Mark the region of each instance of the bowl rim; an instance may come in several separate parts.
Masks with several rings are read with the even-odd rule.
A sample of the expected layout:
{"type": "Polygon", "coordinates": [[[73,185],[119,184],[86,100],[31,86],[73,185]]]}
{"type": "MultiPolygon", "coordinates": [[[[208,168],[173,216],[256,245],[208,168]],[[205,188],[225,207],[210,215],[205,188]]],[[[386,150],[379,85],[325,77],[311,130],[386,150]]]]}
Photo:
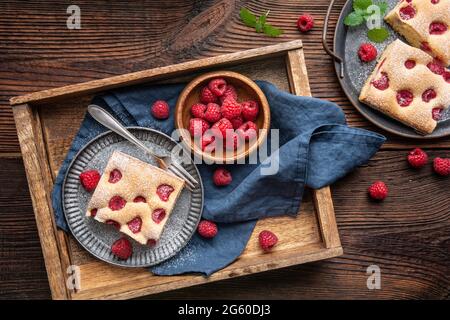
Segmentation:
{"type": "Polygon", "coordinates": [[[183,89],[178,98],[176,103],[174,120],[176,129],[184,129],[182,120],[182,111],[187,97],[191,91],[201,83],[211,78],[220,77],[225,77],[232,78],[245,83],[247,85],[254,91],[261,103],[261,108],[263,111],[263,124],[259,131],[257,141],[241,152],[227,157],[225,152],[222,157],[217,157],[207,153],[205,153],[191,141],[191,137],[186,130],[180,130],[181,142],[186,146],[197,156],[201,157],[206,160],[216,163],[233,163],[252,154],[263,142],[267,137],[268,131],[270,128],[270,109],[268,101],[264,93],[254,81],[247,77],[237,72],[225,70],[219,70],[205,73],[198,76],[191,80],[183,89]]]}

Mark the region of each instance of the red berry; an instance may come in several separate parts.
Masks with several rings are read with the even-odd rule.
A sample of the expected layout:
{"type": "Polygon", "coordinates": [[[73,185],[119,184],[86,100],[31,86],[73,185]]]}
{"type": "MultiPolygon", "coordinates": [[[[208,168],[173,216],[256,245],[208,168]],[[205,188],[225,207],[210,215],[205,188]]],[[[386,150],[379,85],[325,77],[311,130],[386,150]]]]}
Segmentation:
{"type": "Polygon", "coordinates": [[[450,83],[450,71],[445,71],[443,75],[444,79],[447,83],[450,83]]]}
{"type": "Polygon", "coordinates": [[[371,82],[374,87],[380,90],[386,90],[389,86],[389,79],[387,73],[383,72],[381,72],[381,77],[378,79],[371,82]]]}
{"type": "Polygon", "coordinates": [[[90,210],[90,213],[92,217],[95,217],[97,213],[98,209],[96,208],[94,208],[90,210]]]}
{"type": "Polygon", "coordinates": [[[368,43],[365,43],[361,44],[358,51],[358,55],[361,60],[365,62],[369,62],[374,60],[377,56],[377,50],[372,44],[368,43]]]}
{"type": "Polygon", "coordinates": [[[232,181],[232,176],[230,172],[224,168],[222,167],[216,169],[213,175],[213,181],[216,186],[224,186],[229,185],[232,181]]]}
{"type": "Polygon", "coordinates": [[[125,238],[120,238],[114,242],[111,248],[112,253],[120,259],[125,260],[127,260],[132,254],[132,246],[129,240],[125,238]]]}
{"type": "Polygon", "coordinates": [[[236,132],[246,141],[248,141],[256,137],[257,135],[258,129],[257,125],[253,122],[252,121],[248,121],[246,122],[238,128],[236,132]]]}
{"type": "Polygon", "coordinates": [[[387,197],[388,193],[388,189],[384,182],[379,181],[375,181],[369,188],[368,190],[371,198],[377,200],[383,200],[387,197]]]}
{"type": "Polygon", "coordinates": [[[153,116],[154,117],[158,119],[167,119],[169,116],[169,106],[167,103],[167,102],[160,100],[154,102],[151,108],[151,112],[153,116]]]}
{"type": "Polygon", "coordinates": [[[133,201],[134,203],[138,203],[141,202],[146,203],[146,201],[145,197],[141,196],[138,196],[134,198],[133,201]]]}
{"type": "Polygon", "coordinates": [[[244,122],[243,118],[241,117],[243,116],[239,116],[237,117],[236,117],[230,120],[231,124],[232,122],[233,129],[235,129],[235,130],[239,128],[244,122]]]}
{"type": "Polygon", "coordinates": [[[217,102],[217,96],[213,94],[211,90],[210,90],[207,86],[203,88],[200,93],[200,101],[205,104],[213,102],[213,103],[217,102]]]}
{"type": "Polygon", "coordinates": [[[298,29],[302,32],[306,32],[313,28],[314,24],[314,19],[311,15],[305,14],[304,14],[298,17],[297,24],[298,29]]]}
{"type": "Polygon", "coordinates": [[[230,120],[241,115],[241,106],[235,99],[230,96],[226,97],[222,104],[221,112],[223,117],[230,120]]]}
{"type": "Polygon", "coordinates": [[[257,102],[255,101],[246,101],[241,104],[242,108],[242,116],[244,120],[249,121],[255,121],[259,112],[259,106],[257,102]]]}
{"type": "Polygon", "coordinates": [[[413,93],[408,90],[401,90],[397,92],[396,97],[398,104],[403,107],[407,107],[408,106],[412,103],[413,99],[413,93]]]}
{"type": "Polygon", "coordinates": [[[189,129],[191,136],[202,136],[206,130],[210,127],[209,123],[203,119],[197,118],[191,118],[189,124],[189,129]]]}
{"type": "Polygon", "coordinates": [[[426,90],[422,93],[422,99],[424,102],[428,102],[433,99],[436,98],[437,94],[435,90],[431,88],[430,88],[426,90]]]}
{"type": "Polygon", "coordinates": [[[194,118],[204,118],[204,116],[206,109],[207,108],[205,104],[200,103],[196,103],[191,106],[191,113],[194,118]]]}
{"type": "Polygon", "coordinates": [[[234,86],[230,84],[227,84],[226,89],[224,93],[219,99],[222,104],[224,100],[224,99],[229,96],[230,96],[236,100],[237,100],[238,97],[237,92],[234,86]]]}
{"type": "Polygon", "coordinates": [[[132,232],[132,233],[136,233],[140,232],[142,225],[142,220],[140,217],[136,217],[134,218],[128,222],[127,223],[127,224],[129,228],[132,232]]]}
{"type": "Polygon", "coordinates": [[[159,208],[157,209],[155,209],[152,213],[152,219],[155,223],[159,224],[165,218],[166,214],[166,213],[165,209],[159,208]]]}
{"type": "Polygon", "coordinates": [[[407,159],[410,165],[415,168],[420,168],[427,164],[428,158],[428,156],[423,150],[419,148],[415,148],[415,149],[409,152],[407,159]]]}
{"type": "Polygon", "coordinates": [[[79,176],[80,181],[85,190],[89,192],[93,191],[96,187],[101,177],[98,171],[94,170],[87,170],[89,171],[82,172],[79,176]]]}
{"type": "Polygon", "coordinates": [[[440,35],[446,32],[447,30],[447,25],[441,22],[432,22],[429,26],[429,33],[433,35],[440,35]]]}
{"type": "Polygon", "coordinates": [[[217,79],[213,79],[209,82],[208,87],[212,93],[218,97],[222,96],[224,93],[226,89],[227,85],[226,81],[222,78],[215,78],[217,79]]]}
{"type": "Polygon", "coordinates": [[[154,239],[150,239],[147,241],[147,245],[151,247],[152,247],[156,245],[156,240],[154,239]]]}
{"type": "Polygon", "coordinates": [[[175,189],[171,186],[166,184],[162,184],[160,185],[159,185],[156,192],[161,200],[165,202],[168,201],[170,195],[174,190],[175,189]]]}
{"type": "Polygon", "coordinates": [[[277,244],[278,240],[277,236],[272,232],[267,230],[264,230],[259,233],[259,243],[262,249],[267,252],[269,251],[277,244]]]}
{"type": "Polygon", "coordinates": [[[414,60],[410,59],[408,59],[404,64],[407,69],[411,69],[415,67],[416,63],[414,60]]]}
{"type": "Polygon", "coordinates": [[[122,175],[120,171],[121,170],[115,169],[111,171],[110,174],[108,181],[110,183],[117,183],[122,177],[122,175]]]}
{"type": "Polygon", "coordinates": [[[207,121],[211,123],[214,123],[220,120],[221,118],[221,109],[219,105],[215,103],[208,103],[206,107],[206,110],[203,118],[207,121]]]}
{"type": "Polygon", "coordinates": [[[440,108],[433,108],[432,111],[432,117],[435,121],[439,121],[440,120],[442,115],[441,112],[442,114],[442,109],[440,108]]]}
{"type": "Polygon", "coordinates": [[[420,48],[425,51],[427,52],[431,52],[431,48],[428,42],[422,42],[420,48]]]}
{"type": "Polygon", "coordinates": [[[121,197],[116,195],[111,198],[108,204],[109,208],[114,211],[117,211],[122,209],[126,204],[126,200],[121,197]]]}
{"type": "Polygon", "coordinates": [[[444,67],[439,60],[435,59],[433,61],[428,63],[427,66],[432,72],[439,75],[443,75],[445,73],[445,69],[444,67]]]}
{"type": "Polygon", "coordinates": [[[112,220],[107,220],[106,219],[105,224],[110,225],[117,229],[118,230],[120,230],[121,226],[119,222],[112,220]]]}
{"type": "Polygon", "coordinates": [[[222,137],[226,137],[227,130],[233,130],[233,128],[232,124],[229,119],[223,118],[219,120],[219,121],[212,125],[211,129],[218,129],[222,137]]]}
{"type": "Polygon", "coordinates": [[[235,132],[233,132],[230,137],[227,137],[226,140],[225,145],[226,149],[231,150],[236,150],[241,146],[244,141],[243,137],[235,132]]]}
{"type": "Polygon", "coordinates": [[[408,20],[413,18],[415,16],[416,12],[413,6],[411,4],[400,9],[399,12],[400,17],[404,20],[408,20]]]}
{"type": "Polygon", "coordinates": [[[442,176],[446,176],[450,175],[450,158],[444,158],[436,157],[433,162],[433,167],[435,172],[440,175],[442,176]]]}
{"type": "Polygon", "coordinates": [[[216,146],[215,142],[216,136],[214,133],[214,130],[207,130],[202,137],[200,142],[201,144],[201,149],[204,151],[210,152],[214,151],[216,146]]]}
{"type": "Polygon", "coordinates": [[[213,238],[217,235],[218,231],[217,225],[213,222],[206,220],[201,220],[199,224],[197,229],[199,234],[203,237],[208,239],[213,238]]]}

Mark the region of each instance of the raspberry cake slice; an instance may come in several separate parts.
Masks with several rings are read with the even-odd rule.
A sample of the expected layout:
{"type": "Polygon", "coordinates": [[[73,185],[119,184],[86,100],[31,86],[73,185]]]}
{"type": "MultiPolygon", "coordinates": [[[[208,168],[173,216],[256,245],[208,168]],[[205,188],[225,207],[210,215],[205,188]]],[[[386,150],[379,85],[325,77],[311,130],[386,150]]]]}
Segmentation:
{"type": "Polygon", "coordinates": [[[450,32],[448,29],[448,24],[450,20],[450,0],[401,0],[397,6],[386,15],[385,20],[391,25],[393,29],[402,34],[411,45],[422,49],[441,61],[447,66],[450,64],[450,32]]]}
{"type": "Polygon", "coordinates": [[[429,134],[434,130],[442,110],[448,107],[450,103],[450,93],[449,72],[429,55],[419,49],[412,47],[397,39],[386,47],[374,70],[367,80],[360,93],[359,100],[424,134],[429,134]]]}
{"type": "Polygon", "coordinates": [[[184,186],[183,180],[161,169],[116,150],[109,160],[102,176],[96,188],[88,205],[86,215],[91,217],[100,222],[112,225],[138,242],[142,244],[154,245],[158,240],[175,204],[178,197],[184,186]]]}

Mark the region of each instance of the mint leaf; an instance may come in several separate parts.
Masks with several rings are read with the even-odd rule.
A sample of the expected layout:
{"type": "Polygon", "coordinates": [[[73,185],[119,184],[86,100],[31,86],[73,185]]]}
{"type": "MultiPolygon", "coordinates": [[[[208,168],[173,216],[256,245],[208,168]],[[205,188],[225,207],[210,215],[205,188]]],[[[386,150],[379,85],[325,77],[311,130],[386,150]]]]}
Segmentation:
{"type": "Polygon", "coordinates": [[[265,34],[272,37],[276,37],[282,34],[283,32],[281,29],[274,27],[269,24],[265,23],[263,27],[263,30],[265,34]]]}
{"type": "Polygon", "coordinates": [[[382,16],[383,15],[386,13],[388,6],[389,5],[385,2],[379,2],[381,3],[376,3],[376,5],[380,8],[380,12],[382,16]]]}
{"type": "Polygon", "coordinates": [[[383,27],[382,28],[378,28],[369,30],[367,33],[368,38],[372,41],[379,43],[380,43],[387,39],[389,35],[389,33],[387,29],[383,27]]]}
{"type": "Polygon", "coordinates": [[[356,12],[356,9],[366,10],[371,4],[372,6],[372,0],[354,0],[353,3],[353,8],[356,12]]]}
{"type": "Polygon", "coordinates": [[[241,19],[247,26],[251,27],[255,27],[257,22],[257,20],[256,16],[247,9],[242,7],[239,14],[241,19]]]}
{"type": "Polygon", "coordinates": [[[363,21],[363,16],[355,12],[351,12],[349,15],[348,14],[344,20],[344,24],[348,26],[355,26],[360,25],[363,21]]]}

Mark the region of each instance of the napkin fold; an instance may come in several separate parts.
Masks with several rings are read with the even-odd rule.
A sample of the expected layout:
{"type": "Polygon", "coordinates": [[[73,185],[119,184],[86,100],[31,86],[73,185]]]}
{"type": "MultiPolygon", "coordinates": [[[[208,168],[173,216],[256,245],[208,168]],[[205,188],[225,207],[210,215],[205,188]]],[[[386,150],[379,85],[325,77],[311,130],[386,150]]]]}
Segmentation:
{"type": "MultiPolygon", "coordinates": [[[[216,187],[212,181],[212,175],[217,166],[202,164],[198,165],[204,187],[204,205],[203,218],[217,222],[220,231],[215,238],[207,240],[195,234],[186,246],[174,257],[149,269],[155,274],[168,275],[197,272],[209,275],[233,262],[243,251],[258,219],[266,217],[288,214],[293,216],[298,213],[305,186],[320,188],[334,182],[345,175],[357,166],[366,163],[377,151],[386,139],[381,135],[365,130],[347,127],[343,111],[335,104],[327,101],[309,97],[300,97],[282,91],[266,81],[257,81],[258,85],[266,95],[271,109],[271,129],[280,129],[275,133],[271,132],[268,136],[267,156],[259,159],[257,163],[227,165],[233,176],[233,182],[225,187],[216,187]],[[272,140],[279,143],[279,148],[271,151],[272,140]]],[[[125,125],[148,127],[158,130],[170,135],[174,129],[173,111],[178,97],[185,85],[181,83],[151,86],[138,86],[119,89],[94,98],[93,102],[105,108],[125,125]],[[149,107],[155,100],[166,100],[171,108],[170,118],[164,121],[156,120],[149,114],[149,107]]],[[[62,208],[61,190],[65,172],[76,153],[89,141],[100,133],[107,130],[87,114],[60,169],[52,194],[52,202],[58,227],[68,231],[62,208]]]]}

